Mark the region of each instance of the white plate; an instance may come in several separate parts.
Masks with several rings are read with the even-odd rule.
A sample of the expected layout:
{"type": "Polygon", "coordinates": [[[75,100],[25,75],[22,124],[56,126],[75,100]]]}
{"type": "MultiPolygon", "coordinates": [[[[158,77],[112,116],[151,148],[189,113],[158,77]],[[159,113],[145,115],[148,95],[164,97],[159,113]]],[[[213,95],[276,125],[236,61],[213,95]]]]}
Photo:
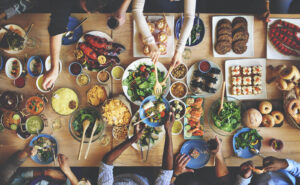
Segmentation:
{"type": "MultiPolygon", "coordinates": [[[[194,76],[194,74],[193,76],[194,71],[198,70],[198,66],[199,62],[196,62],[196,63],[192,65],[188,71],[186,79],[186,82],[189,89],[194,95],[198,95],[204,97],[208,97],[214,95],[215,93],[201,92],[203,93],[198,94],[193,91],[190,85],[191,82],[194,76]]],[[[216,64],[212,62],[208,61],[210,63],[211,67],[218,68],[221,72],[219,76],[219,78],[216,84],[216,93],[217,93],[220,88],[221,88],[223,80],[223,76],[222,69],[216,64]]]]}
{"type": "Polygon", "coordinates": [[[254,25],[254,16],[248,16],[241,15],[237,16],[213,16],[212,19],[212,41],[213,51],[214,57],[254,57],[254,33],[253,29],[254,25]],[[237,54],[232,51],[232,50],[229,52],[223,55],[218,54],[215,50],[216,38],[216,28],[218,21],[225,18],[231,21],[237,17],[242,17],[246,19],[248,24],[248,27],[249,39],[247,43],[247,50],[242,54],[237,54]]]}
{"type": "MultiPolygon", "coordinates": [[[[134,128],[133,124],[137,122],[139,117],[139,111],[137,111],[132,118],[130,123],[129,125],[128,134],[128,138],[131,138],[132,137],[134,132],[134,128]]],[[[163,131],[159,133],[159,139],[155,142],[152,144],[151,142],[149,148],[151,148],[157,145],[162,139],[165,133],[165,131],[163,127],[163,126],[164,125],[160,126],[162,130],[163,131]]],[[[134,149],[139,150],[140,150],[140,145],[136,143],[133,143],[132,146],[134,149]]],[[[144,151],[148,150],[148,146],[143,146],[142,149],[144,151]]],[[[147,125],[146,126],[147,128],[147,125]]]]}
{"type": "Polygon", "coordinates": [[[261,58],[257,58],[255,59],[247,59],[229,60],[225,61],[225,71],[226,89],[226,93],[227,97],[233,97],[240,100],[249,99],[267,99],[266,80],[266,59],[261,58]],[[258,65],[262,66],[262,94],[254,95],[233,95],[231,92],[232,85],[231,78],[231,72],[230,70],[231,66],[242,66],[240,67],[249,66],[256,66],[258,65]]]}
{"type": "MultiPolygon", "coordinates": [[[[50,56],[48,56],[45,61],[45,69],[48,73],[49,70],[50,72],[51,66],[50,56]]],[[[59,60],[59,74],[62,70],[62,63],[60,59],[59,60]]]]}
{"type": "MultiPolygon", "coordinates": [[[[143,51],[144,45],[141,39],[141,37],[139,32],[137,29],[136,23],[137,22],[133,21],[133,56],[136,57],[147,57],[144,53],[143,51]]],[[[166,20],[170,30],[171,34],[171,35],[168,36],[167,47],[167,53],[164,55],[160,55],[160,57],[173,57],[174,53],[174,16],[166,16],[166,20]]],[[[152,22],[160,19],[164,17],[162,16],[145,16],[149,18],[147,19],[152,22]]]]}
{"type": "Polygon", "coordinates": [[[9,58],[6,62],[5,68],[5,72],[8,78],[9,77],[10,79],[14,79],[13,80],[18,78],[18,76],[19,78],[21,74],[23,69],[22,66],[22,64],[19,59],[12,57],[14,58],[9,58]],[[17,61],[19,63],[20,69],[19,74],[15,77],[11,75],[12,63],[13,61],[17,61]]]}
{"type": "MultiPolygon", "coordinates": [[[[151,59],[149,58],[141,58],[143,59],[139,59],[131,63],[126,69],[123,75],[122,80],[123,81],[127,78],[129,74],[129,70],[136,70],[137,68],[140,64],[153,65],[153,63],[151,59]]],[[[128,100],[135,104],[136,105],[140,106],[142,102],[140,101],[136,101],[132,102],[130,97],[127,92],[128,88],[127,86],[122,85],[123,91],[128,100]]],[[[158,70],[163,71],[165,74],[166,75],[168,71],[165,67],[164,65],[159,62],[157,62],[157,66],[158,70]]],[[[166,83],[166,90],[163,96],[164,97],[166,97],[168,95],[170,88],[170,79],[169,77],[166,83]]]]}
{"type": "MultiPolygon", "coordinates": [[[[18,30],[22,33],[21,34],[20,36],[23,37],[25,36],[25,32],[24,29],[17,25],[13,24],[7,24],[9,25],[5,25],[5,28],[9,29],[10,28],[18,30]]],[[[4,49],[0,48],[7,53],[12,54],[16,54],[21,52],[22,51],[24,50],[14,50],[4,49]]],[[[3,37],[6,32],[6,30],[0,28],[0,41],[1,41],[3,37]]],[[[25,43],[27,41],[24,41],[24,45],[25,43]]]]}
{"type": "Polygon", "coordinates": [[[103,32],[99,31],[92,31],[88,32],[82,35],[78,42],[78,43],[85,42],[84,36],[87,34],[89,34],[95,36],[101,37],[106,39],[111,42],[113,41],[111,37],[107,34],[103,32]]]}
{"type": "MultiPolygon", "coordinates": [[[[267,35],[267,59],[271,59],[286,60],[299,60],[300,58],[300,57],[292,56],[290,56],[284,55],[277,51],[269,39],[268,33],[267,35]]],[[[281,20],[289,22],[296,25],[300,27],[300,19],[285,19],[277,18],[273,18],[269,20],[272,21],[268,23],[268,31],[271,24],[276,20],[281,19],[281,20]]],[[[300,51],[298,51],[299,52],[300,54],[300,51]]]]}

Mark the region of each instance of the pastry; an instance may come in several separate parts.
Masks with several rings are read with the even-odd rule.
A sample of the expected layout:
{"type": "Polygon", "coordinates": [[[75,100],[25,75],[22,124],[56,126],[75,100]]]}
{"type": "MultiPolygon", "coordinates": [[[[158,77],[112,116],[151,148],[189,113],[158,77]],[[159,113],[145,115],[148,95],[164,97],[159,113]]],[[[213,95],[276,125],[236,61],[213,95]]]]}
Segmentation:
{"type": "Polygon", "coordinates": [[[264,115],[262,119],[262,125],[265,127],[273,127],[275,125],[275,121],[272,115],[264,115]]]}
{"type": "Polygon", "coordinates": [[[217,53],[222,55],[228,53],[231,49],[231,43],[227,41],[219,41],[221,42],[217,42],[216,46],[215,44],[215,49],[217,53]]]}
{"type": "Polygon", "coordinates": [[[279,124],[284,120],[284,116],[283,113],[282,113],[279,111],[272,111],[271,114],[274,118],[275,122],[275,124],[279,124]]]}
{"type": "Polygon", "coordinates": [[[268,101],[262,101],[259,106],[259,111],[263,114],[269,114],[272,110],[272,104],[268,101]]]}
{"type": "Polygon", "coordinates": [[[233,43],[233,52],[237,54],[241,54],[245,52],[247,49],[247,41],[243,40],[239,40],[233,43]]]}
{"type": "Polygon", "coordinates": [[[248,109],[243,115],[243,122],[246,127],[253,129],[257,128],[262,122],[262,117],[261,113],[256,109],[252,108],[250,109],[248,109]]]}

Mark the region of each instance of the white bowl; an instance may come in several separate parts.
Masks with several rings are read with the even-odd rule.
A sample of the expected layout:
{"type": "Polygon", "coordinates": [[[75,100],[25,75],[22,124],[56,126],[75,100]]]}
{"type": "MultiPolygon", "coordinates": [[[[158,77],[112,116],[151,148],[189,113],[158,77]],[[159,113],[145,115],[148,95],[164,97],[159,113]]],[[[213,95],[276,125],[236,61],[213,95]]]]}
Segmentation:
{"type": "Polygon", "coordinates": [[[177,101],[179,101],[183,106],[184,112],[182,116],[178,119],[175,118],[175,120],[179,120],[183,118],[184,118],[184,117],[186,113],[186,104],[181,100],[177,98],[175,99],[173,99],[169,101],[170,107],[170,111],[172,111],[172,107],[171,109],[172,105],[171,106],[172,102],[177,101]]]}
{"type": "Polygon", "coordinates": [[[106,70],[105,69],[100,71],[97,73],[97,79],[100,84],[108,84],[111,78],[111,77],[110,73],[106,70]],[[98,75],[99,77],[100,72],[102,72],[103,71],[107,73],[109,77],[107,81],[105,82],[103,82],[99,79],[98,75]]]}
{"type": "Polygon", "coordinates": [[[9,58],[6,62],[5,68],[5,72],[8,78],[9,76],[9,78],[14,80],[18,78],[19,78],[22,73],[23,67],[22,69],[22,64],[19,59],[12,57],[13,58],[9,58]],[[16,77],[15,77],[11,75],[12,63],[13,61],[17,61],[19,65],[20,68],[19,73],[16,77]]]}
{"type": "MultiPolygon", "coordinates": [[[[180,63],[183,64],[185,66],[186,70],[186,71],[185,75],[181,78],[176,78],[172,75],[172,71],[171,70],[170,76],[175,80],[184,80],[182,79],[186,78],[188,72],[188,68],[186,64],[184,63],[180,63]]],[[[173,68],[173,70],[174,70],[174,69],[173,68]]]]}
{"type": "MultiPolygon", "coordinates": [[[[48,56],[45,61],[45,68],[46,72],[50,71],[51,69],[51,63],[50,56],[48,56]]],[[[60,59],[59,60],[59,74],[62,70],[62,63],[60,59]]]]}
{"type": "Polygon", "coordinates": [[[170,93],[173,98],[176,99],[182,99],[186,97],[188,93],[188,87],[187,86],[184,82],[180,81],[176,81],[178,82],[174,82],[171,86],[170,89],[170,93]],[[177,97],[173,95],[172,91],[172,87],[174,84],[178,84],[176,83],[180,83],[184,85],[186,90],[185,95],[181,97],[177,97]]]}
{"type": "Polygon", "coordinates": [[[111,71],[111,75],[114,80],[121,80],[125,72],[125,70],[122,66],[116,65],[118,66],[114,66],[111,71]],[[122,74],[121,78],[117,79],[119,78],[116,78],[113,74],[113,70],[116,68],[121,68],[123,70],[123,74],[122,74]]]}
{"type": "Polygon", "coordinates": [[[43,82],[44,75],[43,74],[39,76],[38,77],[36,81],[36,86],[39,91],[43,93],[47,93],[51,91],[54,87],[54,85],[48,90],[44,90],[43,87],[40,87],[39,82],[39,80],[42,80],[43,82]]]}

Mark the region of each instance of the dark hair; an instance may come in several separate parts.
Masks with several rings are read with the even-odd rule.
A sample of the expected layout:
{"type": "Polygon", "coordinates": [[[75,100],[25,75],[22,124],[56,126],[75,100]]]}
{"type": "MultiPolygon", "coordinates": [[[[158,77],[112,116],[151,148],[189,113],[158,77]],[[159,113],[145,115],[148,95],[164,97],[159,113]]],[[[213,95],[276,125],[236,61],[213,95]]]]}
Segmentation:
{"type": "Polygon", "coordinates": [[[92,13],[97,11],[99,12],[108,4],[109,0],[85,0],[87,10],[90,12],[92,12],[92,13]]]}

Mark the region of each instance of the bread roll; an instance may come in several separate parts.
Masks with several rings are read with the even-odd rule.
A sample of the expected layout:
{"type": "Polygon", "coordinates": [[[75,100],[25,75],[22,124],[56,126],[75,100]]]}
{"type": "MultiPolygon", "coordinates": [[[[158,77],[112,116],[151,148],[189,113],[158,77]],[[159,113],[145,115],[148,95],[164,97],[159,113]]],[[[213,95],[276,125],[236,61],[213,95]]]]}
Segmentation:
{"type": "Polygon", "coordinates": [[[259,127],[262,121],[262,115],[257,109],[251,108],[252,109],[248,109],[243,115],[243,122],[246,127],[253,129],[259,127]]]}

